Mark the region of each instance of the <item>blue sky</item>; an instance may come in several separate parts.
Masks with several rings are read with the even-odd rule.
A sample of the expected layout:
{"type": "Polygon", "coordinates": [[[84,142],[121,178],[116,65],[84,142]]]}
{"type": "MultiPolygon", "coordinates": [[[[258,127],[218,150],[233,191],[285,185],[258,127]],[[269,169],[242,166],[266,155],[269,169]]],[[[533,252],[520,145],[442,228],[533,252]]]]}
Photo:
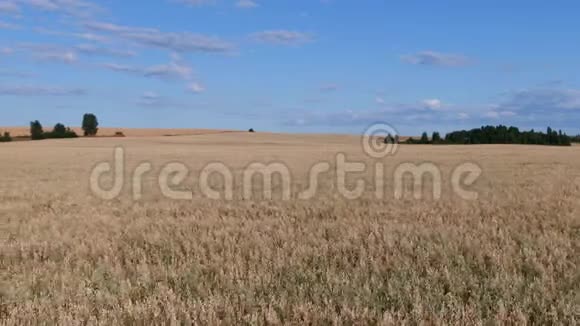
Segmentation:
{"type": "Polygon", "coordinates": [[[580,22],[577,18],[580,7],[578,1],[389,1],[303,0],[285,1],[263,0],[152,0],[146,1],[30,0],[0,0],[0,97],[2,113],[0,125],[19,126],[38,119],[48,126],[59,122],[78,126],[83,113],[96,113],[103,126],[130,127],[256,129],[260,131],[361,133],[373,122],[386,122],[403,134],[417,134],[424,130],[441,132],[490,124],[511,124],[524,128],[544,129],[548,125],[572,134],[580,133],[580,22]]]}

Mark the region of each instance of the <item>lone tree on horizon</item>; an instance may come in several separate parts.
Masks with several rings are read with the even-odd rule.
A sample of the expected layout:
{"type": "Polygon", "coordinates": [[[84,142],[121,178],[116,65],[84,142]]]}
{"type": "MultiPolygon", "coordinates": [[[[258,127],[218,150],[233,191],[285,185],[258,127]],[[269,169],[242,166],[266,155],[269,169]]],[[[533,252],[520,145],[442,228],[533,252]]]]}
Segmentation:
{"type": "Polygon", "coordinates": [[[433,132],[431,141],[433,142],[431,143],[438,144],[442,142],[442,139],[439,132],[433,132]]]}
{"type": "Polygon", "coordinates": [[[94,136],[97,134],[98,130],[98,126],[99,124],[97,118],[94,114],[86,113],[83,118],[82,128],[84,132],[84,136],[94,136]]]}
{"type": "Polygon", "coordinates": [[[43,128],[41,123],[37,120],[36,121],[32,121],[30,124],[30,131],[31,139],[34,140],[40,140],[45,139],[45,136],[43,128]]]}
{"type": "Polygon", "coordinates": [[[425,132],[424,131],[419,142],[421,144],[429,144],[430,142],[428,136],[429,135],[425,132]]]}

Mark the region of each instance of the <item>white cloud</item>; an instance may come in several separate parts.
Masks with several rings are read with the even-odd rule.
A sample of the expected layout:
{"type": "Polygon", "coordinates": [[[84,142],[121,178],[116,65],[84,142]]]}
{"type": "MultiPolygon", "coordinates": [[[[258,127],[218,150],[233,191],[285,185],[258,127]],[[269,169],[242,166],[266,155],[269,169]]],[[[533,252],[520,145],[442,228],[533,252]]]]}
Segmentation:
{"type": "Polygon", "coordinates": [[[340,87],[336,84],[332,83],[331,84],[327,84],[320,87],[319,90],[322,92],[333,92],[338,90],[339,88],[340,87]]]}
{"type": "Polygon", "coordinates": [[[156,92],[148,91],[143,93],[142,98],[149,99],[156,99],[160,97],[156,92]]]}
{"type": "Polygon", "coordinates": [[[498,119],[504,117],[513,117],[517,115],[515,112],[509,111],[499,111],[492,110],[485,112],[482,117],[494,119],[498,119]]]}
{"type": "Polygon", "coordinates": [[[471,63],[471,60],[465,56],[458,54],[449,54],[441,53],[433,51],[423,51],[418,53],[409,55],[405,55],[400,58],[407,63],[417,65],[428,65],[432,66],[453,67],[458,67],[465,66],[471,63]]]}
{"type": "Polygon", "coordinates": [[[138,76],[162,79],[165,80],[181,80],[188,81],[192,79],[193,75],[193,69],[188,65],[183,62],[173,60],[171,63],[157,65],[146,67],[141,67],[129,65],[113,63],[109,63],[101,64],[100,66],[109,70],[137,75],[138,76]]]}
{"type": "Polygon", "coordinates": [[[77,62],[78,61],[78,57],[76,53],[71,51],[66,51],[64,52],[48,52],[34,55],[34,56],[37,60],[58,62],[68,64],[73,64],[77,62]]]}
{"type": "Polygon", "coordinates": [[[81,0],[14,0],[10,1],[14,5],[21,4],[39,10],[52,12],[56,12],[79,17],[88,17],[103,11],[101,7],[92,2],[81,0]]]}
{"type": "Polygon", "coordinates": [[[104,36],[96,34],[90,33],[74,33],[73,36],[84,39],[89,41],[104,42],[108,40],[108,38],[104,36]]]}
{"type": "Polygon", "coordinates": [[[240,0],[236,2],[236,7],[246,9],[255,8],[259,6],[255,1],[249,0],[240,0]]]}
{"type": "Polygon", "coordinates": [[[166,102],[166,100],[161,96],[155,92],[148,91],[150,92],[144,92],[141,96],[137,102],[138,105],[148,107],[160,107],[165,106],[166,102]]]}
{"type": "Polygon", "coordinates": [[[0,77],[4,77],[23,78],[27,78],[32,77],[35,75],[34,74],[29,72],[15,71],[2,69],[1,71],[0,69],[0,77]]]}
{"type": "Polygon", "coordinates": [[[252,36],[255,40],[266,43],[278,44],[287,45],[297,45],[307,43],[313,41],[313,37],[309,34],[301,32],[285,30],[269,30],[255,33],[252,36]]]}
{"type": "Polygon", "coordinates": [[[516,91],[508,94],[508,99],[501,106],[507,110],[524,110],[536,112],[542,111],[563,110],[580,110],[580,89],[556,88],[535,88],[516,91]]]}
{"type": "Polygon", "coordinates": [[[193,93],[197,93],[196,94],[204,92],[205,90],[204,86],[200,84],[197,82],[193,82],[188,85],[188,90],[193,93]]]}
{"type": "Polygon", "coordinates": [[[91,33],[80,33],[66,32],[58,31],[42,27],[37,27],[32,30],[38,33],[55,36],[72,37],[94,42],[105,42],[109,39],[102,35],[91,33]]]}
{"type": "Polygon", "coordinates": [[[92,31],[109,33],[113,36],[145,46],[163,49],[182,53],[187,52],[202,52],[225,53],[233,51],[235,46],[220,39],[203,35],[186,32],[177,33],[175,32],[162,32],[157,29],[149,28],[132,27],[101,22],[88,22],[83,26],[92,31]]]}
{"type": "Polygon", "coordinates": [[[143,93],[136,101],[137,105],[142,107],[149,108],[192,108],[196,107],[189,103],[183,103],[175,99],[165,96],[160,95],[157,92],[149,91],[143,93]]]}
{"type": "Polygon", "coordinates": [[[191,6],[200,6],[216,4],[214,3],[217,1],[213,0],[177,0],[178,2],[191,6]]]}
{"type": "Polygon", "coordinates": [[[82,44],[70,47],[66,47],[54,44],[30,43],[21,43],[16,45],[16,50],[28,55],[36,60],[57,62],[69,64],[77,63],[79,61],[79,55],[122,57],[132,57],[137,54],[131,51],[114,49],[107,47],[98,46],[91,44],[82,44]]]}
{"type": "Polygon", "coordinates": [[[19,26],[11,23],[0,21],[0,29],[16,30],[21,28],[19,26]]]}
{"type": "Polygon", "coordinates": [[[386,103],[385,99],[379,96],[378,95],[375,99],[375,102],[380,105],[382,105],[386,104],[386,103]]]}
{"type": "Polygon", "coordinates": [[[99,55],[103,56],[122,57],[133,57],[137,54],[132,51],[126,50],[108,49],[110,48],[101,47],[90,44],[81,44],[74,47],[80,53],[87,55],[99,55]]]}
{"type": "Polygon", "coordinates": [[[40,86],[22,85],[14,86],[0,85],[0,95],[9,96],[77,96],[86,94],[85,90],[77,88],[68,88],[40,86]]]}
{"type": "Polygon", "coordinates": [[[192,76],[192,69],[188,66],[180,63],[172,62],[171,63],[153,66],[149,67],[144,70],[144,76],[149,77],[154,77],[166,79],[189,80],[192,76]]]}
{"type": "Polygon", "coordinates": [[[128,65],[119,64],[113,63],[105,63],[100,65],[102,67],[112,71],[130,73],[138,73],[144,71],[143,69],[136,67],[128,65]]]}
{"type": "Polygon", "coordinates": [[[512,117],[517,115],[517,113],[510,111],[504,111],[500,112],[500,115],[507,117],[512,117]]]}
{"type": "Polygon", "coordinates": [[[17,5],[15,1],[0,1],[0,13],[16,13],[20,12],[20,9],[18,5],[17,5]]]}
{"type": "Polygon", "coordinates": [[[437,110],[442,108],[442,101],[438,99],[426,99],[421,102],[424,107],[433,110],[437,110]]]}
{"type": "Polygon", "coordinates": [[[73,64],[78,62],[78,54],[74,48],[70,48],[62,47],[58,45],[51,44],[29,43],[21,43],[16,46],[16,51],[23,51],[34,59],[40,61],[45,61],[62,63],[67,64],[73,64]]]}
{"type": "Polygon", "coordinates": [[[488,111],[483,114],[483,117],[495,119],[499,118],[499,112],[495,111],[488,111]]]}

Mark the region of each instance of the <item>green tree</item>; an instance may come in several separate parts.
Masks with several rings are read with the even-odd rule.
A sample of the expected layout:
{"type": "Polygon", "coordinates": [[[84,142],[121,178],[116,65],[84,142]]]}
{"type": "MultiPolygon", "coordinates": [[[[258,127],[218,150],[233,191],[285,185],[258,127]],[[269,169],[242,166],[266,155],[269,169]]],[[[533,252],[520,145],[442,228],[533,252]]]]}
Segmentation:
{"type": "Polygon", "coordinates": [[[433,132],[432,136],[432,140],[433,144],[438,144],[442,142],[442,140],[439,132],[433,132]]]}
{"type": "Polygon", "coordinates": [[[67,131],[66,127],[62,124],[61,123],[57,123],[54,127],[52,133],[53,137],[56,138],[64,138],[66,135],[67,131]]]}
{"type": "Polygon", "coordinates": [[[82,127],[85,136],[94,136],[97,134],[98,130],[98,125],[99,125],[97,117],[93,114],[88,113],[84,115],[83,120],[82,127]]]}
{"type": "Polygon", "coordinates": [[[571,146],[571,138],[560,130],[559,133],[559,145],[564,146],[571,146]]]}
{"type": "Polygon", "coordinates": [[[46,138],[54,138],[58,139],[63,138],[74,138],[78,137],[76,133],[72,130],[71,129],[66,127],[62,124],[61,123],[57,123],[54,127],[51,133],[46,133],[46,138]]]}
{"type": "Polygon", "coordinates": [[[34,140],[40,140],[45,139],[45,134],[41,123],[37,120],[36,121],[32,121],[30,124],[30,131],[31,139],[34,140]]]}
{"type": "Polygon", "coordinates": [[[384,140],[384,143],[387,144],[393,144],[397,142],[397,139],[394,137],[389,133],[384,140]]]}
{"type": "Polygon", "coordinates": [[[11,142],[12,140],[12,138],[9,132],[4,132],[3,136],[0,137],[0,142],[11,142]]]}
{"type": "Polygon", "coordinates": [[[421,144],[428,144],[430,143],[427,132],[423,132],[423,133],[419,142],[421,144]]]}

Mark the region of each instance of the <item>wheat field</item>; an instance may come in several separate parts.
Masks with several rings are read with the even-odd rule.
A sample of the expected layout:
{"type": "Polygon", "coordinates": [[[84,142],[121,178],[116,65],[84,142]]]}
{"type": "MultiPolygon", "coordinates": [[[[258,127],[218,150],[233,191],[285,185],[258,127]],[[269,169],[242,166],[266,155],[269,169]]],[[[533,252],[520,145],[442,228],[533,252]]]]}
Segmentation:
{"type": "MultiPolygon", "coordinates": [[[[229,133],[174,137],[101,138],[8,143],[0,145],[0,319],[3,324],[57,324],[68,325],[159,324],[288,324],[385,325],[578,324],[580,317],[580,216],[579,211],[580,147],[488,146],[437,146],[401,145],[397,154],[383,159],[372,159],[363,153],[358,136],[331,136],[229,133]],[[278,192],[281,180],[275,179],[273,200],[260,200],[261,183],[256,181],[256,196],[251,199],[240,198],[240,174],[250,162],[283,162],[291,171],[293,195],[308,185],[308,171],[316,162],[329,162],[334,168],[337,153],[342,153],[351,161],[366,162],[367,171],[350,175],[345,184],[353,188],[358,180],[365,180],[367,191],[358,199],[345,199],[337,192],[334,171],[321,178],[315,198],[283,200],[278,192]],[[150,162],[153,170],[144,176],[142,199],[134,201],[129,177],[118,199],[102,200],[90,191],[89,176],[97,163],[112,160],[115,146],[125,149],[125,173],[128,177],[140,163],[150,162]],[[434,180],[425,179],[425,198],[418,200],[408,194],[401,200],[393,196],[393,169],[403,162],[431,162],[442,171],[442,197],[438,201],[428,194],[434,180]],[[234,172],[234,200],[206,198],[196,187],[200,170],[209,162],[222,162],[234,172]],[[190,168],[187,180],[175,188],[192,191],[192,200],[168,199],[161,194],[157,179],[162,166],[178,161],[190,168]],[[453,193],[449,180],[452,169],[463,162],[476,162],[484,173],[469,189],[478,192],[478,200],[463,200],[453,193]],[[384,163],[384,197],[378,200],[373,189],[378,177],[371,172],[376,163],[384,163]]],[[[220,179],[211,179],[215,189],[223,186],[220,179]]]]}

